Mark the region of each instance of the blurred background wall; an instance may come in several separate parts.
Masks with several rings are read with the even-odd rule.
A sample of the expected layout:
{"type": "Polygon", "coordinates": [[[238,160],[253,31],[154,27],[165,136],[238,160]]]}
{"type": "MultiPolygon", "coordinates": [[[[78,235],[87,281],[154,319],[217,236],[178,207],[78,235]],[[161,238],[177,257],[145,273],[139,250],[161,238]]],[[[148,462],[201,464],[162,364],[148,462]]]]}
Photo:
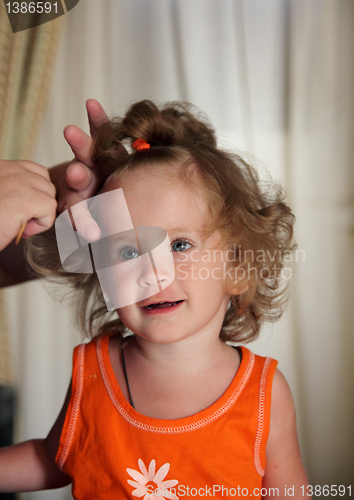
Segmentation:
{"type": "MultiPolygon", "coordinates": [[[[235,148],[261,170],[267,169],[283,183],[297,218],[296,235],[299,251],[290,304],[285,315],[277,324],[265,328],[262,337],[251,346],[255,352],[277,357],[294,393],[303,458],[312,484],[352,484],[354,462],[354,381],[353,289],[354,225],[353,211],[354,87],[354,2],[350,0],[119,0],[83,0],[66,15],[48,102],[32,160],[48,167],[71,158],[71,153],[62,136],[64,126],[73,123],[87,130],[84,101],[92,97],[98,99],[110,115],[123,113],[128,105],[139,99],[149,98],[159,102],[176,99],[190,101],[205,111],[216,128],[222,144],[235,148]]],[[[67,309],[51,299],[38,282],[9,288],[6,295],[19,401],[18,440],[46,436],[59,411],[70,379],[72,347],[81,340],[67,309]]],[[[22,495],[27,500],[63,500],[71,497],[69,488],[57,491],[22,495]]],[[[48,23],[46,30],[57,29],[48,23]]]]}

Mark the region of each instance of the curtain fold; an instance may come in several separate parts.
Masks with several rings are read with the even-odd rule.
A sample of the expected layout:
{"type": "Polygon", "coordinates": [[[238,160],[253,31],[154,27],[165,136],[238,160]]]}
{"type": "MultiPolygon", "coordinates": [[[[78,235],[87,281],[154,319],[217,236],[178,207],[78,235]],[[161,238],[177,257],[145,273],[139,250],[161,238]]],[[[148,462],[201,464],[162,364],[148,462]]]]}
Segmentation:
{"type": "Polygon", "coordinates": [[[0,103],[2,118],[0,125],[0,149],[2,158],[9,159],[27,158],[32,155],[40,124],[46,105],[56,53],[64,18],[60,18],[38,27],[13,34],[7,17],[5,5],[0,3],[0,103]]]}
{"type": "Polygon", "coordinates": [[[324,2],[291,2],[290,74],[288,156],[289,182],[291,189],[291,199],[297,218],[297,238],[299,247],[306,250],[306,261],[299,261],[293,299],[294,315],[296,319],[296,340],[301,381],[304,441],[310,476],[313,484],[350,484],[354,462],[353,393],[353,314],[352,310],[353,290],[353,182],[354,82],[354,4],[349,1],[338,2],[328,0],[324,2]]]}
{"type": "MultiPolygon", "coordinates": [[[[0,2],[0,108],[1,112],[0,131],[0,158],[5,159],[27,159],[32,155],[39,130],[40,122],[43,116],[46,104],[57,47],[63,22],[61,18],[46,25],[14,34],[11,29],[4,3],[0,2]]],[[[7,384],[14,381],[11,367],[9,342],[7,328],[6,293],[2,291],[0,295],[0,383],[7,384]]]]}

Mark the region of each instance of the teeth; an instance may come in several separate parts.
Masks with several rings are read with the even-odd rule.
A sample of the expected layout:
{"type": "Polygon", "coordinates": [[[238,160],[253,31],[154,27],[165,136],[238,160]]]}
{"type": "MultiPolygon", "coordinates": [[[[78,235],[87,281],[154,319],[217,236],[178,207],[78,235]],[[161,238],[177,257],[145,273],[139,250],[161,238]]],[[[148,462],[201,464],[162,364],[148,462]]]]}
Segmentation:
{"type": "Polygon", "coordinates": [[[163,304],[166,304],[165,307],[170,307],[175,305],[180,301],[176,301],[176,302],[167,303],[169,302],[163,302],[152,304],[145,306],[146,309],[150,310],[155,308],[163,304]]]}

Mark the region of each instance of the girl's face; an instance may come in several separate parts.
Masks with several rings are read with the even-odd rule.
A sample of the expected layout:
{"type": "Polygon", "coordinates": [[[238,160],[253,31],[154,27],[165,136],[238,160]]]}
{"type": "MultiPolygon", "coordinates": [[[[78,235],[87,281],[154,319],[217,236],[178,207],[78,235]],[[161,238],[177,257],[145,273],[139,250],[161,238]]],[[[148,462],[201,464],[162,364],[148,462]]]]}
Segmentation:
{"type": "Polygon", "coordinates": [[[210,221],[210,212],[204,197],[198,190],[192,189],[172,171],[170,166],[155,165],[147,167],[140,167],[119,177],[111,178],[107,184],[105,191],[122,188],[134,226],[160,226],[166,230],[170,238],[175,270],[175,278],[169,286],[148,298],[134,304],[117,309],[119,316],[125,325],[139,337],[157,343],[174,343],[197,335],[212,334],[218,337],[230,297],[227,276],[227,264],[220,234],[218,230],[206,239],[202,239],[202,232],[207,228],[210,221]]]}

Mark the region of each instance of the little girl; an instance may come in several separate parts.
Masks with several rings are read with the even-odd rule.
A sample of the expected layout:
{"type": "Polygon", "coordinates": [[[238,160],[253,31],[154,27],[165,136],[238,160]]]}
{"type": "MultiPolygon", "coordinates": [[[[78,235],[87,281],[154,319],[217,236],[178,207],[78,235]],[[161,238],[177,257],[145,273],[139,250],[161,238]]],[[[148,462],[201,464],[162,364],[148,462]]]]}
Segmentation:
{"type": "MultiPolygon", "coordinates": [[[[193,114],[191,106],[174,103],[159,108],[148,100],[133,104],[124,118],[112,120],[101,127],[95,137],[94,163],[108,176],[101,194],[122,188],[134,227],[157,226],[168,231],[176,278],[164,287],[164,277],[153,269],[139,278],[146,288],[157,282],[158,293],[108,313],[96,273],[66,273],[61,266],[53,230],[33,238],[29,245],[29,261],[42,275],[62,277],[72,285],[81,322],[94,339],[75,348],[72,381],[62,411],[46,439],[29,441],[0,451],[0,491],[30,491],[60,487],[71,483],[74,499],[127,499],[137,497],[145,500],[213,497],[300,498],[308,483],[299,452],[293,400],[284,377],[276,368],[276,361],[255,355],[245,347],[235,347],[229,342],[248,342],[256,337],[263,321],[279,318],[286,296],[286,283],[282,282],[283,257],[292,250],[292,229],[294,218],[277,188],[262,191],[255,171],[238,156],[224,152],[217,147],[214,131],[205,119],[193,114]],[[130,151],[122,151],[122,141],[130,151]]],[[[121,261],[135,260],[142,253],[139,244],[113,250],[121,261]]]]}

